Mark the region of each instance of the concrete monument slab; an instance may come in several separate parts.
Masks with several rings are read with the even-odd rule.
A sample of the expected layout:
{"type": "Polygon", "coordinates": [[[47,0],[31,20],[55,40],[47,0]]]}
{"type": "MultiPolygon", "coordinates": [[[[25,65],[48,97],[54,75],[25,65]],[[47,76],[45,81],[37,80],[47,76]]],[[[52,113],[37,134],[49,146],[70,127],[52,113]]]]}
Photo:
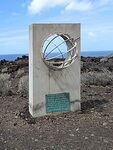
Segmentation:
{"type": "Polygon", "coordinates": [[[32,24],[29,29],[29,44],[30,42],[29,49],[29,110],[31,114],[33,117],[37,117],[52,114],[65,112],[72,111],[80,110],[81,106],[80,99],[80,24],[32,24]]]}

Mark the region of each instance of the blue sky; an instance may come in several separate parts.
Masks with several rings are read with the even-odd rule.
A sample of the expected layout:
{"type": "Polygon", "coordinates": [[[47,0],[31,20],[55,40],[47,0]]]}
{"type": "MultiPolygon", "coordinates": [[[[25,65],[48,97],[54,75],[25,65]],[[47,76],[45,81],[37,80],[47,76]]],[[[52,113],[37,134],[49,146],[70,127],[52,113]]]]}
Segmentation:
{"type": "Polygon", "coordinates": [[[28,48],[29,42],[28,44],[29,27],[28,29],[29,24],[36,23],[76,23],[80,22],[81,24],[81,50],[84,51],[92,51],[109,50],[113,50],[113,0],[56,0],[58,1],[50,0],[4,0],[0,2],[0,54],[12,54],[16,53],[21,54],[28,53],[28,48]]]}

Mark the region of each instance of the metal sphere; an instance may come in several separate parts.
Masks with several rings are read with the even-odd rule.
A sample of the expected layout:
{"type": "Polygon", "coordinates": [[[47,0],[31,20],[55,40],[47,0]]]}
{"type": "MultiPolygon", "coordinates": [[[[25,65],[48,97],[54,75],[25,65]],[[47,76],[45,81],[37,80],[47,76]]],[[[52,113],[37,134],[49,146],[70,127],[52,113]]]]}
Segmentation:
{"type": "Polygon", "coordinates": [[[44,62],[48,67],[52,69],[57,70],[63,69],[71,65],[75,60],[78,54],[77,47],[77,42],[76,42],[79,38],[75,40],[68,35],[66,34],[59,33],[51,35],[49,37],[45,39],[43,44],[42,47],[42,58],[44,62]]]}

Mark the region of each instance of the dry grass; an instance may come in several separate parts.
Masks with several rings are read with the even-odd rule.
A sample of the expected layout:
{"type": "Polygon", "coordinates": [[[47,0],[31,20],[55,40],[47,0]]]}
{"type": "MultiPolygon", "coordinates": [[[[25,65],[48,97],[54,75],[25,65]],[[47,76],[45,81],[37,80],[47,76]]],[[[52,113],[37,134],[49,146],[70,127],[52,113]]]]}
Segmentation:
{"type": "Polygon", "coordinates": [[[11,89],[11,81],[9,80],[10,78],[10,74],[4,73],[5,74],[0,74],[0,95],[4,95],[2,96],[7,95],[8,95],[8,94],[11,89]]]}
{"type": "Polygon", "coordinates": [[[87,85],[91,85],[102,86],[113,85],[113,73],[107,70],[103,70],[103,72],[95,72],[83,73],[81,76],[81,83],[87,85]]]}
{"type": "Polygon", "coordinates": [[[28,75],[26,75],[24,76],[19,79],[18,90],[19,93],[23,94],[28,96],[29,90],[29,79],[28,75]]]}

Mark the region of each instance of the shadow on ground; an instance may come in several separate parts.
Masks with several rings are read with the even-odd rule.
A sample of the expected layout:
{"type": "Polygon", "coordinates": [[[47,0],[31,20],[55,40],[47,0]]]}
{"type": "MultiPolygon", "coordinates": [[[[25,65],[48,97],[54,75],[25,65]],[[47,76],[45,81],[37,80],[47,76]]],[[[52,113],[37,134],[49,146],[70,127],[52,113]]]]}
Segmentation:
{"type": "MultiPolygon", "coordinates": [[[[90,113],[90,111],[93,107],[96,111],[100,112],[104,111],[103,110],[104,103],[105,105],[106,103],[110,102],[104,99],[102,100],[95,99],[97,100],[88,100],[81,103],[81,113],[84,113],[82,114],[86,113],[90,113]]],[[[28,107],[28,105],[26,105],[22,108],[24,109],[19,113],[19,117],[26,121],[28,124],[36,124],[36,118],[34,118],[30,115],[28,107]]],[[[50,116],[46,117],[49,118],[49,117],[50,116]]]]}
{"type": "Polygon", "coordinates": [[[109,102],[110,101],[104,100],[106,99],[101,100],[95,99],[97,100],[91,100],[85,101],[81,103],[81,109],[82,113],[88,112],[90,109],[95,108],[99,109],[100,111],[100,107],[102,111],[103,105],[104,104],[105,104],[109,102]]]}

